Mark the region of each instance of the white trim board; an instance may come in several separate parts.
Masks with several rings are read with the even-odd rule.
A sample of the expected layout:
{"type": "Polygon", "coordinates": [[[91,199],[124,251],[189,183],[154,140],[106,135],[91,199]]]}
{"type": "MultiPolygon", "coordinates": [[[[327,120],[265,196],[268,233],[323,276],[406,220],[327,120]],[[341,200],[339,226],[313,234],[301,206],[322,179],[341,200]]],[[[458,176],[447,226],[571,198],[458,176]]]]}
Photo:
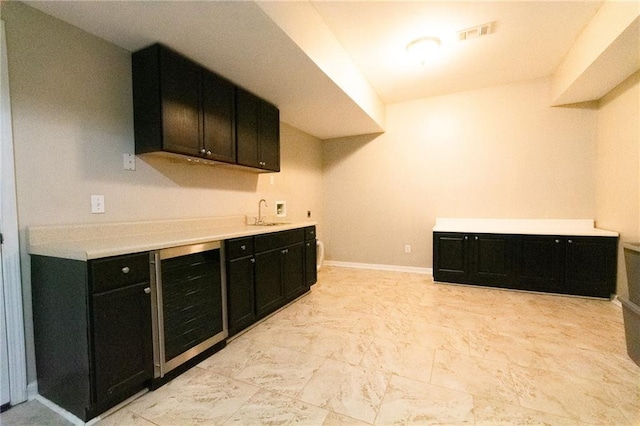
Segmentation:
{"type": "Polygon", "coordinates": [[[329,266],[350,268],[363,269],[376,270],[400,272],[404,272],[431,275],[433,274],[433,269],[429,268],[405,266],[393,265],[373,264],[349,262],[333,261],[324,261],[323,265],[329,266]]]}
{"type": "Polygon", "coordinates": [[[8,77],[7,48],[4,21],[0,20],[0,171],[1,175],[0,196],[0,222],[4,241],[1,249],[2,273],[2,281],[4,296],[7,338],[10,399],[11,406],[27,400],[27,374],[23,306],[17,209],[15,182],[14,157],[9,82],[8,77]]]}

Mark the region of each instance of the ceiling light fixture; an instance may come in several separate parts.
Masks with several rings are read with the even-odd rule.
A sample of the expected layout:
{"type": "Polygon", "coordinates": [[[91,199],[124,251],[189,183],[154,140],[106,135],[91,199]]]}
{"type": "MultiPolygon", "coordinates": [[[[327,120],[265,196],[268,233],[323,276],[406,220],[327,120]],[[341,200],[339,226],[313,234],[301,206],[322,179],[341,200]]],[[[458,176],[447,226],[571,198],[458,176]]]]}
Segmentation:
{"type": "Polygon", "coordinates": [[[422,37],[412,41],[407,44],[406,49],[407,54],[417,62],[423,65],[427,62],[435,58],[441,45],[440,39],[435,37],[422,37]]]}

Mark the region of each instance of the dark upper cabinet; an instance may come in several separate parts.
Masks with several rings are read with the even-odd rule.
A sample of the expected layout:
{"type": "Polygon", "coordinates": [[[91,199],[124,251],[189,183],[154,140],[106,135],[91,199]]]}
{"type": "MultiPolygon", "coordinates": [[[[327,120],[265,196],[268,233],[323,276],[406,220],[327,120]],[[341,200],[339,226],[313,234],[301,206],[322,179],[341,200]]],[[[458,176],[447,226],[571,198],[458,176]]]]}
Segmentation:
{"type": "Polygon", "coordinates": [[[616,276],[617,237],[577,237],[538,235],[480,234],[448,233],[435,232],[434,237],[434,259],[433,272],[435,281],[484,285],[524,290],[608,298],[615,290],[616,276]]]}
{"type": "Polygon", "coordinates": [[[134,114],[134,130],[136,149],[136,154],[155,152],[166,152],[232,163],[235,163],[235,88],[233,84],[175,52],[161,45],[157,44],[132,54],[132,71],[134,114]]]}
{"type": "MultiPolygon", "coordinates": [[[[200,67],[185,58],[170,50],[156,47],[159,63],[160,84],[159,91],[160,95],[161,123],[157,123],[162,128],[162,139],[154,142],[161,146],[163,150],[180,154],[199,155],[201,144],[201,95],[202,71],[200,67]]],[[[136,131],[136,140],[138,135],[136,131]]]]}
{"type": "Polygon", "coordinates": [[[274,106],[241,88],[236,88],[236,107],[237,115],[236,119],[237,155],[237,164],[250,167],[276,172],[280,171],[279,110],[274,106]]]}
{"type": "Polygon", "coordinates": [[[244,166],[259,172],[278,172],[280,168],[279,109],[174,51],[159,44],[155,44],[132,54],[132,72],[134,115],[134,129],[136,154],[159,152],[183,155],[244,166]]]}
{"type": "Polygon", "coordinates": [[[235,88],[231,83],[208,71],[203,71],[202,89],[203,97],[203,148],[205,157],[211,159],[230,163],[234,163],[236,159],[235,126],[235,88]]]}

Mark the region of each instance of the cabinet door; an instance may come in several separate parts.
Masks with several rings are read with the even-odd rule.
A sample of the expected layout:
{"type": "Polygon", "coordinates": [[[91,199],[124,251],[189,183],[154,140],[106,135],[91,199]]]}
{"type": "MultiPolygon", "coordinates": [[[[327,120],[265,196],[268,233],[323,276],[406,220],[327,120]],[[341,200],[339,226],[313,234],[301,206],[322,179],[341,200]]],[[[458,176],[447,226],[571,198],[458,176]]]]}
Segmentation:
{"type": "Polygon", "coordinates": [[[277,172],[280,172],[280,153],[279,130],[279,110],[274,106],[263,101],[260,101],[259,116],[259,144],[260,166],[265,169],[277,172]]]}
{"type": "Polygon", "coordinates": [[[175,153],[199,156],[201,135],[200,95],[201,91],[201,70],[199,66],[174,52],[163,48],[160,55],[161,61],[161,81],[163,149],[175,153]]]}
{"type": "Polygon", "coordinates": [[[258,129],[258,117],[259,99],[250,93],[239,88],[236,88],[236,128],[237,164],[256,168],[260,167],[258,129]]]}
{"type": "Polygon", "coordinates": [[[254,278],[254,268],[255,258],[252,256],[232,260],[228,262],[227,276],[228,316],[228,322],[229,336],[233,335],[255,322],[254,278]]]}
{"type": "Polygon", "coordinates": [[[563,239],[559,237],[535,236],[522,236],[518,245],[517,260],[517,270],[518,270],[515,288],[525,290],[546,292],[563,293],[564,281],[564,267],[565,245],[563,239]]]}
{"type": "Polygon", "coordinates": [[[203,71],[202,86],[203,122],[203,146],[205,158],[232,163],[236,161],[235,148],[235,92],[234,87],[231,83],[208,71],[203,71]]]}
{"type": "Polygon", "coordinates": [[[274,106],[244,90],[236,88],[236,130],[237,164],[257,168],[274,171],[280,171],[279,110],[274,106]]]}
{"type": "Polygon", "coordinates": [[[468,264],[468,235],[456,233],[434,233],[434,263],[433,267],[434,273],[434,280],[438,281],[460,283],[467,283],[469,273],[468,264]]]}
{"type": "Polygon", "coordinates": [[[616,277],[617,238],[569,237],[566,241],[566,262],[565,293],[577,295],[608,298],[611,294],[615,293],[616,277]]]}
{"type": "Polygon", "coordinates": [[[301,242],[294,245],[288,246],[282,250],[282,275],[285,301],[289,301],[302,294],[308,289],[305,278],[304,269],[305,260],[304,255],[304,244],[301,242]]]}
{"type": "Polygon", "coordinates": [[[92,296],[93,310],[92,318],[93,326],[93,365],[95,377],[95,404],[101,404],[113,397],[123,399],[143,388],[146,381],[152,378],[153,368],[151,318],[151,306],[150,297],[146,290],[150,283],[141,283],[116,290],[96,294],[92,296]]]}
{"type": "Polygon", "coordinates": [[[258,318],[263,317],[281,306],[284,300],[282,284],[281,249],[280,249],[255,254],[255,286],[256,308],[256,314],[258,318]]]}
{"type": "Polygon", "coordinates": [[[309,240],[305,242],[305,278],[306,286],[309,287],[317,282],[317,253],[316,240],[309,240]]]}
{"type": "Polygon", "coordinates": [[[487,285],[497,287],[511,287],[513,283],[513,252],[512,247],[513,237],[506,235],[477,234],[471,236],[470,265],[470,282],[476,284],[487,285]]]}

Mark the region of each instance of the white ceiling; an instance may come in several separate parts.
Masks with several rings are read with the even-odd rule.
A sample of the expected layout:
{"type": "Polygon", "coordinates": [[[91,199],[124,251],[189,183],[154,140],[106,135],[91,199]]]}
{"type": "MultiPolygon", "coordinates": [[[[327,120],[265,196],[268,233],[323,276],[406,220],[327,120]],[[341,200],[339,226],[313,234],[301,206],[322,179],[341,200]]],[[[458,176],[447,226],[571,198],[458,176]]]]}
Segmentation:
{"type": "MultiPolygon", "coordinates": [[[[311,5],[358,69],[384,103],[390,103],[550,76],[603,2],[599,1],[386,1],[312,1],[311,5]],[[440,37],[443,41],[442,55],[436,62],[422,66],[408,62],[403,48],[411,39],[426,35],[440,37]],[[494,32],[487,36],[462,42],[445,43],[456,31],[494,21],[494,32]]],[[[380,125],[306,54],[256,3],[244,1],[25,1],[32,6],[131,51],[160,41],[280,107],[282,121],[323,139],[347,135],[380,132],[380,125]]]]}
{"type": "Polygon", "coordinates": [[[352,59],[385,103],[390,103],[550,76],[567,53],[582,30],[600,7],[602,1],[518,1],[396,2],[392,1],[374,2],[335,2],[313,1],[313,5],[342,44],[352,59]],[[422,36],[435,36],[442,40],[441,56],[432,63],[423,65],[412,63],[405,53],[405,46],[410,41],[422,36]],[[495,21],[493,34],[461,42],[456,40],[456,33],[460,30],[495,21]]]}

